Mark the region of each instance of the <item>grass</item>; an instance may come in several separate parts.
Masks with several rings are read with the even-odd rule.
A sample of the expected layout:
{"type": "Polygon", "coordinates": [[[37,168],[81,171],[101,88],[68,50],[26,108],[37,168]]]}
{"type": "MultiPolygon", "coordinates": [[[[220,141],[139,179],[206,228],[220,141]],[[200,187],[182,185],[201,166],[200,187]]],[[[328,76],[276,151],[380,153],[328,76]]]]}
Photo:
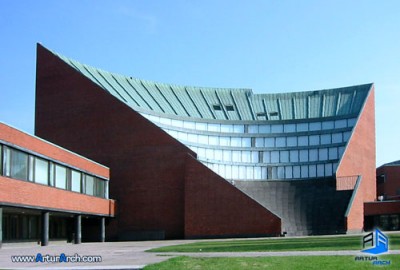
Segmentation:
{"type": "Polygon", "coordinates": [[[377,269],[399,269],[400,261],[400,255],[387,255],[385,256],[379,256],[379,260],[391,260],[390,265],[384,266],[375,266],[369,261],[355,261],[354,256],[307,256],[297,257],[293,256],[287,257],[266,257],[246,258],[242,257],[230,258],[195,258],[180,256],[161,263],[150,265],[145,267],[144,270],[166,270],[172,269],[176,270],[185,269],[195,269],[200,270],[205,269],[209,270],[216,269],[220,270],[227,269],[231,270],[242,269],[271,269],[269,270],[278,269],[322,269],[326,270],[353,269],[377,269]]]}
{"type": "MultiPolygon", "coordinates": [[[[333,237],[312,237],[290,238],[280,238],[241,240],[209,241],[201,242],[203,241],[187,244],[179,245],[157,248],[148,251],[152,252],[246,252],[269,251],[314,251],[337,250],[362,250],[362,236],[335,236],[333,237]]],[[[400,234],[389,234],[389,250],[400,249],[400,234]]]]}

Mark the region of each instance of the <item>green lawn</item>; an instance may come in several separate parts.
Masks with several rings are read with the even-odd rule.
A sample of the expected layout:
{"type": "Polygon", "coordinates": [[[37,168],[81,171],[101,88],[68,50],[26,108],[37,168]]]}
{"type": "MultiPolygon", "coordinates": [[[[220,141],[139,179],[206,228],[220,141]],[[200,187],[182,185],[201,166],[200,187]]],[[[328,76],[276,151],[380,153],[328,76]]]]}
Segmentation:
{"type": "Polygon", "coordinates": [[[172,269],[176,270],[185,269],[195,269],[199,270],[204,269],[210,270],[215,269],[221,270],[225,269],[229,270],[242,269],[312,269],[336,270],[345,269],[399,269],[400,263],[400,255],[388,255],[384,256],[379,256],[379,260],[390,260],[390,265],[382,266],[378,266],[372,265],[372,262],[363,262],[355,261],[353,256],[317,256],[297,257],[293,256],[287,257],[267,257],[245,258],[241,257],[231,258],[192,258],[182,256],[170,259],[164,262],[147,266],[143,269],[148,270],[168,270],[172,269]]]}
{"type": "MultiPolygon", "coordinates": [[[[149,250],[151,252],[240,252],[263,251],[312,251],[335,250],[362,250],[362,236],[335,236],[333,237],[312,237],[290,238],[250,239],[252,240],[234,240],[197,242],[189,244],[178,245],[158,248],[149,250]]],[[[389,234],[389,250],[400,249],[400,234],[389,234]]]]}

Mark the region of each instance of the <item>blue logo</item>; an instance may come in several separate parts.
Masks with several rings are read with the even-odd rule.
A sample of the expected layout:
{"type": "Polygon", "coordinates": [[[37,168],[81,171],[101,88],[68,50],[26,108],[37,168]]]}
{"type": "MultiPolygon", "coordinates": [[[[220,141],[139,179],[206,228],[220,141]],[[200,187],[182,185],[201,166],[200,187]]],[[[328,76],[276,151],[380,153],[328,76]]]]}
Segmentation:
{"type": "Polygon", "coordinates": [[[375,254],[380,254],[388,251],[388,237],[382,233],[379,229],[375,229],[375,231],[370,233],[367,235],[363,237],[363,248],[362,252],[366,253],[375,254]]]}

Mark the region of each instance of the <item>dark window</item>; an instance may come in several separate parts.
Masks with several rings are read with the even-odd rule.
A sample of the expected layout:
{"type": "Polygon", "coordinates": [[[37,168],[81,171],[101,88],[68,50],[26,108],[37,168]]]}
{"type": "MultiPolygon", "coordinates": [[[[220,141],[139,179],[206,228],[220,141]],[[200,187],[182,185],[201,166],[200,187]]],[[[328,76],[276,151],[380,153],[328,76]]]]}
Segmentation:
{"type": "Polygon", "coordinates": [[[269,111],[269,116],[272,116],[270,117],[274,116],[278,116],[278,112],[274,111],[270,112],[269,111]]]}
{"type": "Polygon", "coordinates": [[[266,117],[267,115],[267,113],[265,112],[259,112],[255,115],[257,115],[257,117],[266,117]]]}
{"type": "Polygon", "coordinates": [[[234,106],[232,105],[226,105],[225,107],[227,111],[234,111],[234,106]]]}
{"type": "Polygon", "coordinates": [[[214,104],[213,107],[214,110],[222,110],[221,106],[217,104],[214,104]]]}

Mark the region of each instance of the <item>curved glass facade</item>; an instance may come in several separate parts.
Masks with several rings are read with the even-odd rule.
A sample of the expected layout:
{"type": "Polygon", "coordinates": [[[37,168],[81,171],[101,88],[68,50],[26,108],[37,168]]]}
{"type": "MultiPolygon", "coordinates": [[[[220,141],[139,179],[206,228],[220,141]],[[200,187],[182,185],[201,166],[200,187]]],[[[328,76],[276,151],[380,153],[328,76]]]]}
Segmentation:
{"type": "Polygon", "coordinates": [[[223,122],[198,122],[162,117],[141,113],[145,117],[157,125],[173,137],[187,146],[197,154],[199,160],[211,169],[228,180],[258,180],[305,179],[327,177],[333,176],[336,170],[357,119],[353,117],[315,121],[304,120],[271,122],[265,121],[244,122],[243,124],[223,122]]]}

